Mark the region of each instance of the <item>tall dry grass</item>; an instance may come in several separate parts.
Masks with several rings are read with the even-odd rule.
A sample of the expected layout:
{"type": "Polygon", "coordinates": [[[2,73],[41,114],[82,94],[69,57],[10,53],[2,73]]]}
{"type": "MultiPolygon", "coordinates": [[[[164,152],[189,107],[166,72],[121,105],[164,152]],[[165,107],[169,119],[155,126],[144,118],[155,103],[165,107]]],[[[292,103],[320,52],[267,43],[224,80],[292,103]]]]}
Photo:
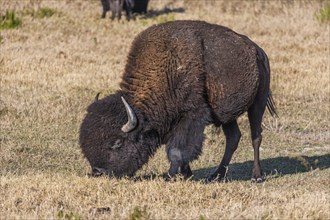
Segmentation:
{"type": "Polygon", "coordinates": [[[330,31],[328,22],[321,22],[316,18],[318,11],[330,1],[179,1],[164,1],[150,0],[150,13],[146,16],[137,16],[135,21],[110,22],[109,18],[101,21],[101,6],[98,0],[75,1],[71,0],[43,1],[39,4],[32,1],[14,1],[0,0],[0,15],[6,10],[14,10],[22,20],[22,24],[18,29],[0,31],[0,168],[0,219],[118,219],[243,219],[329,219],[330,141],[329,115],[330,91],[330,31]],[[264,48],[270,59],[272,74],[271,88],[281,117],[274,119],[266,113],[264,120],[264,136],[261,153],[263,170],[267,178],[265,183],[256,185],[249,182],[253,156],[246,116],[241,117],[239,121],[243,136],[238,149],[232,160],[227,177],[229,182],[204,185],[199,180],[211,173],[223,154],[224,138],[220,131],[210,127],[205,131],[207,138],[205,142],[202,156],[192,164],[195,176],[192,181],[164,182],[160,176],[169,168],[163,148],[138,174],[136,180],[96,179],[87,177],[89,168],[79,149],[78,140],[79,127],[87,106],[99,91],[104,96],[113,92],[118,88],[129,48],[134,36],[151,25],[176,19],[198,19],[224,25],[248,36],[264,48]],[[41,18],[30,12],[45,7],[52,9],[55,13],[50,17],[41,18]]]}

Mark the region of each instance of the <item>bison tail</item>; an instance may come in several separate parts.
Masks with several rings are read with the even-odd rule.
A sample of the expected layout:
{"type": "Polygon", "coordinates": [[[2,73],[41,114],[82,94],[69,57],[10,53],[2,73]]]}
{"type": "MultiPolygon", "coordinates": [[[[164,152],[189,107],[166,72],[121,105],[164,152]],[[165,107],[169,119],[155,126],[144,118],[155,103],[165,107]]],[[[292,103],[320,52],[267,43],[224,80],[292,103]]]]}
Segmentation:
{"type": "Polygon", "coordinates": [[[276,108],[275,103],[272,97],[271,91],[269,91],[268,100],[267,98],[267,103],[266,105],[268,110],[272,116],[273,117],[278,117],[278,114],[276,108]]]}
{"type": "MultiPolygon", "coordinates": [[[[259,60],[260,60],[264,67],[267,72],[267,76],[270,77],[270,67],[268,58],[266,54],[263,49],[256,45],[257,48],[257,52],[259,60]]],[[[275,103],[272,96],[271,90],[269,88],[269,92],[266,105],[268,110],[273,117],[278,117],[278,116],[275,103]]]]}

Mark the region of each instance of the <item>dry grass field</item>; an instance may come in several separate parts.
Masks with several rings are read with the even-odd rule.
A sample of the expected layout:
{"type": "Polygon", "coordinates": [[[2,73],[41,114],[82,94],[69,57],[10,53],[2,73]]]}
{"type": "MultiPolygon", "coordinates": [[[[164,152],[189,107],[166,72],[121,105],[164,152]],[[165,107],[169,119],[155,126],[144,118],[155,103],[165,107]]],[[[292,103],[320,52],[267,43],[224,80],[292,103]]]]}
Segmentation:
{"type": "Polygon", "coordinates": [[[135,21],[110,22],[109,13],[106,19],[101,19],[101,5],[99,0],[41,0],[39,11],[45,8],[53,13],[46,16],[38,16],[38,4],[28,0],[0,0],[0,12],[2,17],[6,10],[13,10],[22,21],[21,25],[15,29],[1,30],[0,41],[0,219],[209,219],[330,219],[330,128],[329,124],[330,102],[330,21],[319,21],[316,16],[329,1],[277,1],[165,0],[150,0],[150,13],[145,16],[137,16],[135,21]],[[222,132],[210,126],[205,131],[207,139],[204,143],[202,156],[191,165],[195,176],[189,181],[164,182],[162,175],[169,167],[163,148],[139,171],[135,179],[88,178],[89,165],[82,155],[78,144],[79,126],[85,114],[86,108],[98,92],[103,96],[113,93],[118,87],[124,68],[128,51],[134,36],[153,24],[179,19],[198,19],[227,26],[240,33],[245,34],[264,48],[270,59],[272,73],[271,86],[280,118],[272,118],[268,112],[263,119],[264,133],[261,154],[261,164],[267,181],[260,184],[250,183],[253,155],[246,114],[242,116],[239,121],[243,137],[229,167],[227,182],[204,184],[200,181],[216,167],[224,151],[224,137],[222,132]]]}

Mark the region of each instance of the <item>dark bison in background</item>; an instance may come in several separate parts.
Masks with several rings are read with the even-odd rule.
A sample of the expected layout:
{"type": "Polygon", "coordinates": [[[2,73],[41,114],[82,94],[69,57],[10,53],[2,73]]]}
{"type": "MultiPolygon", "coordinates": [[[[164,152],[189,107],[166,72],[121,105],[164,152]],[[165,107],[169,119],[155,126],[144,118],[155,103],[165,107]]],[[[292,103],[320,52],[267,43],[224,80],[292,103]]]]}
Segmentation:
{"type": "Polygon", "coordinates": [[[131,19],[133,13],[137,13],[141,14],[143,13],[147,13],[147,8],[149,1],[150,0],[101,0],[103,10],[102,12],[102,16],[100,17],[104,18],[106,17],[106,13],[111,9],[112,14],[111,18],[113,21],[116,16],[117,16],[120,21],[121,18],[121,13],[123,8],[126,12],[127,21],[131,19]]]}
{"type": "Polygon", "coordinates": [[[161,144],[166,144],[166,150],[170,165],[168,176],[172,177],[181,173],[186,179],[193,174],[188,164],[201,154],[204,137],[203,131],[207,125],[212,124],[218,127],[222,126],[226,139],[226,146],[224,155],[217,170],[206,181],[220,180],[225,176],[227,167],[238,145],[241,135],[236,119],[243,113],[247,111],[251,129],[252,141],[254,152],[254,165],[252,173],[252,179],[258,182],[262,181],[261,169],[259,159],[259,148],[262,138],[261,122],[266,106],[272,115],[276,114],[269,87],[270,81],[270,69],[267,56],[264,51],[247,37],[236,33],[228,28],[200,21],[175,21],[152,26],[141,33],[134,40],[129,53],[127,62],[120,86],[121,90],[100,100],[96,99],[88,108],[80,129],[80,144],[83,153],[91,165],[93,176],[104,174],[118,177],[131,176],[147,162],[161,144]]]}

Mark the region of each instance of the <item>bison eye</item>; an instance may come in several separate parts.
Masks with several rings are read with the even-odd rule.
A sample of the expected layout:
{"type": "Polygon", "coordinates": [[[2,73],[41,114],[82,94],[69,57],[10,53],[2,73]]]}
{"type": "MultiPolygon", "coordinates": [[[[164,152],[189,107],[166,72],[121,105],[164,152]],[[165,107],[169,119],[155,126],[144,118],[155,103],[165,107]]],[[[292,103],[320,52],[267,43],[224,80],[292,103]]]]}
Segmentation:
{"type": "Polygon", "coordinates": [[[110,148],[115,149],[116,149],[120,148],[122,144],[120,139],[116,140],[116,141],[112,147],[110,148]]]}

